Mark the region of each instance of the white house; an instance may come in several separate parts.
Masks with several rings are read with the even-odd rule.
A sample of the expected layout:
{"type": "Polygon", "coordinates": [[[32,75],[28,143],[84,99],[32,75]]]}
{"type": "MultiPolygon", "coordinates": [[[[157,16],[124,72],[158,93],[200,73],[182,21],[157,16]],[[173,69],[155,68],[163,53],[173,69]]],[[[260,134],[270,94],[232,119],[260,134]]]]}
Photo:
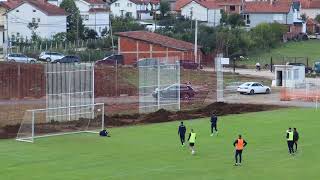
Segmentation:
{"type": "Polygon", "coordinates": [[[155,13],[159,13],[158,10],[160,5],[160,1],[158,0],[115,0],[110,6],[111,12],[113,16],[118,17],[130,16],[135,19],[145,20],[146,19],[153,19],[154,12],[155,13]]]}
{"type": "Polygon", "coordinates": [[[109,21],[110,11],[107,3],[102,0],[76,0],[75,2],[80,12],[81,18],[82,16],[83,23],[87,28],[95,30],[98,34],[100,37],[102,32],[105,28],[109,29],[110,26],[109,21]]]}
{"type": "Polygon", "coordinates": [[[66,22],[67,14],[63,9],[53,5],[46,2],[38,1],[37,2],[33,1],[26,1],[18,4],[14,7],[8,10],[6,14],[8,18],[8,22],[4,24],[4,28],[8,30],[9,39],[10,38],[13,40],[19,38],[26,38],[30,39],[32,34],[32,30],[28,28],[28,24],[33,22],[38,24],[38,28],[35,29],[36,34],[42,38],[50,39],[54,35],[62,32],[66,32],[67,26],[66,22]]]}
{"type": "Polygon", "coordinates": [[[290,2],[280,1],[275,1],[271,0],[269,1],[265,1],[245,2],[245,3],[242,14],[243,13],[246,25],[251,28],[256,26],[261,23],[270,23],[277,22],[281,24],[293,24],[294,22],[294,8],[293,8],[291,3],[290,2]]]}
{"type": "Polygon", "coordinates": [[[187,18],[189,18],[195,20],[206,22],[211,25],[216,26],[220,24],[221,14],[221,7],[213,1],[204,1],[194,0],[190,2],[181,7],[181,15],[187,18]]]}
{"type": "Polygon", "coordinates": [[[320,1],[318,0],[301,0],[301,14],[306,14],[307,17],[312,18],[314,19],[316,16],[320,14],[320,1]]]}

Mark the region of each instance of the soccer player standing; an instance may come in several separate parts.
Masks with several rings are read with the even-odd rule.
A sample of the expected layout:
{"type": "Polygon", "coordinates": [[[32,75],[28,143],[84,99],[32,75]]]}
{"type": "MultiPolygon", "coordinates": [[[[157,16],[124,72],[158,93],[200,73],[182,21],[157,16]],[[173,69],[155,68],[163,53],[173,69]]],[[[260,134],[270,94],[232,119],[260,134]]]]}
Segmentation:
{"type": "Polygon", "coordinates": [[[299,134],[296,128],[294,128],[293,135],[293,140],[295,147],[295,152],[297,152],[298,145],[299,135],[299,134]]]}
{"type": "Polygon", "coordinates": [[[294,141],[294,137],[293,139],[294,134],[291,128],[289,128],[286,133],[287,144],[288,146],[289,152],[292,156],[294,153],[293,147],[294,141]]]}
{"type": "Polygon", "coordinates": [[[195,154],[195,150],[194,147],[196,138],[196,134],[193,130],[192,128],[190,134],[189,132],[189,137],[188,138],[189,144],[191,151],[192,155],[195,154]]]}
{"type": "Polygon", "coordinates": [[[217,124],[218,119],[215,113],[213,113],[211,117],[211,121],[210,119],[211,125],[211,136],[213,136],[214,135],[213,130],[214,129],[216,133],[216,135],[218,135],[217,124]]]}
{"type": "Polygon", "coordinates": [[[234,143],[233,144],[233,145],[236,149],[235,156],[235,162],[236,160],[235,166],[241,165],[242,159],[242,152],[244,148],[247,144],[247,143],[244,139],[243,140],[241,135],[240,135],[239,134],[237,141],[236,139],[234,143]],[[239,156],[239,161],[238,159],[239,156]]]}
{"type": "Polygon", "coordinates": [[[178,129],[178,135],[180,136],[180,140],[183,147],[184,146],[185,140],[186,127],[184,126],[183,122],[181,122],[178,129]]]}

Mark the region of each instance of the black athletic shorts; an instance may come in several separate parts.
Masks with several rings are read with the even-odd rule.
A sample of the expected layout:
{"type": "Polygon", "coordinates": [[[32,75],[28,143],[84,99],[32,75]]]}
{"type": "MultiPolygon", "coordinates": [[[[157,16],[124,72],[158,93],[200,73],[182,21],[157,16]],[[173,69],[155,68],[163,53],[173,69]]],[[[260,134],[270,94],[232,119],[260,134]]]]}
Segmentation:
{"type": "Polygon", "coordinates": [[[190,146],[193,147],[194,145],[194,143],[190,143],[190,146]]]}

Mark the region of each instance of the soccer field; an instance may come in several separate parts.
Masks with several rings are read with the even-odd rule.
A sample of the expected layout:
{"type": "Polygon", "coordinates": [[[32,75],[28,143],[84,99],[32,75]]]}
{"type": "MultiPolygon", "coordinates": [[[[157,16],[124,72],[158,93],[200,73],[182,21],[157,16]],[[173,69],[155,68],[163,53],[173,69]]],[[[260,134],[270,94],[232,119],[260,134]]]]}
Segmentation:
{"type": "Polygon", "coordinates": [[[284,109],[280,110],[219,117],[218,126],[220,130],[218,136],[210,137],[210,130],[209,118],[189,121],[185,121],[188,133],[191,127],[197,132],[196,155],[192,156],[188,147],[181,147],[177,133],[179,122],[175,122],[137,126],[110,129],[112,138],[102,138],[97,135],[89,134],[68,135],[36,139],[34,144],[18,142],[14,140],[0,140],[0,180],[7,180],[133,180],[140,180],[144,179],[161,180],[181,179],[186,180],[196,179],[209,180],[290,180],[319,180],[320,144],[319,138],[320,120],[320,110],[310,109],[284,109]],[[288,155],[285,137],[285,132],[289,126],[298,128],[300,134],[299,151],[295,156],[288,155]],[[234,167],[234,150],[233,143],[238,134],[242,134],[248,144],[243,154],[243,165],[239,167],[234,167]]]}

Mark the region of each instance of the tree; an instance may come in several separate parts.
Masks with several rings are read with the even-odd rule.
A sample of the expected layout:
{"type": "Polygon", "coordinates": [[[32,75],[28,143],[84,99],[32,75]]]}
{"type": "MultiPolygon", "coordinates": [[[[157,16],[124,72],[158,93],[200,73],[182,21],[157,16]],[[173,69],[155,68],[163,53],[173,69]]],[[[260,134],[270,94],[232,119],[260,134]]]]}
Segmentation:
{"type": "Polygon", "coordinates": [[[315,18],[315,19],[319,24],[320,22],[320,14],[318,14],[315,18]]]}
{"type": "Polygon", "coordinates": [[[307,17],[305,13],[304,13],[300,15],[302,21],[303,20],[305,23],[307,19],[307,17]]]}
{"type": "Polygon", "coordinates": [[[113,33],[117,32],[134,31],[141,30],[145,30],[145,27],[136,22],[133,18],[129,17],[113,17],[112,19],[111,17],[112,31],[113,33]]]}
{"type": "Polygon", "coordinates": [[[161,1],[160,4],[160,8],[159,8],[161,15],[161,17],[164,17],[170,10],[170,5],[168,1],[161,1]]]}
{"type": "Polygon", "coordinates": [[[32,41],[36,41],[40,38],[39,37],[36,33],[35,30],[39,27],[38,23],[34,22],[30,22],[27,26],[31,31],[31,35],[32,33],[31,37],[32,41]]]}
{"type": "Polygon", "coordinates": [[[98,34],[94,29],[90,29],[86,28],[84,34],[85,34],[85,38],[88,39],[97,39],[98,35],[98,34]]]}
{"type": "Polygon", "coordinates": [[[226,25],[228,25],[232,27],[233,28],[241,26],[244,26],[245,25],[244,20],[242,16],[238,14],[228,14],[222,10],[221,13],[221,18],[220,20],[221,24],[226,25]]]}
{"type": "Polygon", "coordinates": [[[67,39],[67,33],[63,32],[59,32],[61,33],[58,33],[52,36],[54,37],[53,38],[52,37],[53,41],[58,42],[65,42],[67,39]]]}
{"type": "Polygon", "coordinates": [[[78,40],[79,38],[84,39],[84,26],[82,20],[79,9],[77,8],[75,3],[74,0],[63,0],[59,7],[63,8],[69,15],[68,17],[67,15],[67,39],[70,41],[78,40]]]}

